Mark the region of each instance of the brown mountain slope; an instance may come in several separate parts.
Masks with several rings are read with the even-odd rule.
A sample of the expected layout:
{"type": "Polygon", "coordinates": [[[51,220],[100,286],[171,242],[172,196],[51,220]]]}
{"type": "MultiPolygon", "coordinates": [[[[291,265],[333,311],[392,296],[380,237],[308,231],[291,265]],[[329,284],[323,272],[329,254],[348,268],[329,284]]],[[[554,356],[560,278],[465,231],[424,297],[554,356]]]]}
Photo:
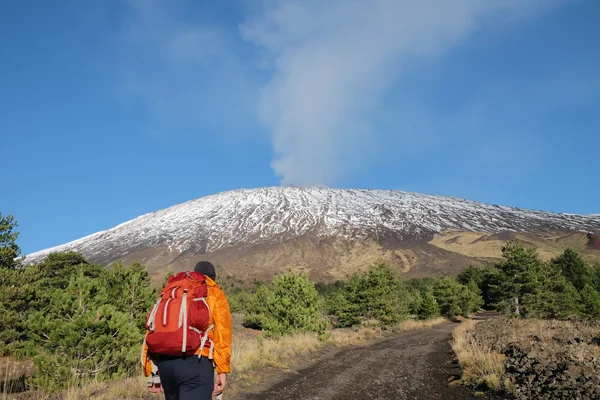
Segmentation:
{"type": "Polygon", "coordinates": [[[443,231],[428,243],[389,243],[383,245],[372,239],[355,244],[339,239],[325,239],[306,236],[281,243],[229,248],[203,254],[185,252],[176,256],[167,250],[154,249],[130,254],[124,260],[128,262],[138,259],[145,259],[153,276],[159,279],[168,271],[178,271],[188,269],[198,261],[207,259],[218,265],[218,272],[225,276],[230,276],[248,283],[254,280],[269,281],[276,274],[290,269],[307,273],[313,280],[327,282],[344,279],[356,272],[364,271],[377,262],[385,262],[406,278],[432,276],[443,274],[454,275],[469,265],[484,265],[501,259],[501,248],[509,240],[517,239],[527,245],[538,247],[541,258],[550,259],[558,255],[568,247],[580,252],[590,263],[600,262],[600,250],[589,247],[590,240],[585,233],[558,233],[543,237],[525,233],[506,232],[497,234],[471,232],[443,231]]]}

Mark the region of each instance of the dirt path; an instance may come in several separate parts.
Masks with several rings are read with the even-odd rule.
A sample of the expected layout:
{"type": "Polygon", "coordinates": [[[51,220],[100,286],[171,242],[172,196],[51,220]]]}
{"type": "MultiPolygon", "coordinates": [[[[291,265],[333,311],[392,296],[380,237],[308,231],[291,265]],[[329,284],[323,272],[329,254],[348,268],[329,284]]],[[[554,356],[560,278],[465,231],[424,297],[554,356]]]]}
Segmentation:
{"type": "Polygon", "coordinates": [[[430,400],[438,399],[443,400],[481,399],[486,397],[475,397],[469,388],[457,386],[448,386],[449,378],[459,373],[458,368],[452,365],[452,356],[450,346],[451,333],[456,324],[446,323],[432,328],[403,333],[399,335],[365,347],[345,349],[320,360],[317,364],[299,371],[294,376],[288,377],[259,393],[245,394],[241,398],[250,400],[265,399],[271,400],[322,399],[335,400],[358,399],[387,399],[402,400],[407,399],[430,400]]]}

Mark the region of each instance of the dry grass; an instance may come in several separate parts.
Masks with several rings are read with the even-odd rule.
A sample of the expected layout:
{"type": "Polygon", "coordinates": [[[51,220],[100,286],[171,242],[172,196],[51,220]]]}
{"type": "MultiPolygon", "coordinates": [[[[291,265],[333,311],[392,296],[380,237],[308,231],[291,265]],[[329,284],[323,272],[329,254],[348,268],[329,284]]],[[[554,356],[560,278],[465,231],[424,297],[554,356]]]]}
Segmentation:
{"type": "Polygon", "coordinates": [[[37,390],[21,393],[10,394],[4,391],[0,395],[0,400],[81,400],[85,399],[106,400],[113,400],[117,399],[130,400],[139,399],[137,400],[148,399],[148,392],[146,388],[146,379],[142,377],[113,381],[94,381],[79,385],[74,385],[59,393],[51,393],[37,390]]]}
{"type": "Polygon", "coordinates": [[[68,389],[64,394],[64,400],[71,400],[92,399],[103,400],[126,399],[130,400],[137,399],[143,399],[148,396],[145,378],[142,377],[138,378],[131,378],[119,381],[109,382],[100,382],[98,381],[86,384],[82,387],[68,389]]]}
{"type": "Polygon", "coordinates": [[[449,321],[444,318],[437,318],[423,321],[409,320],[404,322],[400,324],[394,328],[394,332],[403,332],[416,330],[429,328],[440,324],[449,321]]]}
{"type": "MultiPolygon", "coordinates": [[[[442,232],[428,243],[445,250],[465,256],[469,257],[484,258],[502,258],[502,248],[506,243],[506,241],[495,238],[491,234],[482,232],[468,232],[448,230],[442,232]]],[[[525,243],[536,247],[540,256],[544,260],[549,260],[561,254],[565,249],[570,248],[575,250],[581,254],[587,261],[592,263],[600,261],[600,253],[587,247],[588,239],[585,233],[577,233],[548,235],[544,237],[518,233],[515,238],[525,243]]]]}
{"type": "Polygon", "coordinates": [[[35,365],[30,360],[21,361],[6,357],[0,357],[0,400],[4,400],[7,399],[7,393],[12,391],[17,387],[24,384],[24,377],[34,376],[35,372],[35,365]]]}
{"type": "Polygon", "coordinates": [[[471,339],[470,333],[477,323],[475,320],[465,320],[453,332],[452,348],[457,358],[462,371],[462,381],[465,382],[483,384],[492,389],[497,390],[503,387],[503,380],[505,356],[493,351],[488,347],[471,339]]]}
{"type": "Polygon", "coordinates": [[[295,356],[315,350],[321,345],[316,334],[311,334],[305,333],[301,334],[290,335],[279,338],[264,338],[259,335],[236,335],[232,351],[232,357],[231,361],[235,373],[241,373],[255,368],[260,365],[267,365],[277,367],[286,368],[293,361],[295,356]]]}

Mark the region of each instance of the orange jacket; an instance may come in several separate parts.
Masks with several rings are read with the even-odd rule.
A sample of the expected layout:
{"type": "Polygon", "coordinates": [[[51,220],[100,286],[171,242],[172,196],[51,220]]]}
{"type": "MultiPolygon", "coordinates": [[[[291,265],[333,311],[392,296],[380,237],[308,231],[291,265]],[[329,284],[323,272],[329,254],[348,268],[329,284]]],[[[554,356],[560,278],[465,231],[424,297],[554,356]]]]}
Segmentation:
{"type": "MultiPolygon", "coordinates": [[[[230,373],[231,369],[230,365],[232,334],[231,316],[228,302],[225,294],[213,280],[207,277],[208,291],[207,301],[210,311],[210,322],[213,326],[212,330],[208,332],[208,337],[214,343],[213,360],[217,373],[230,373]]],[[[142,348],[142,357],[141,359],[144,370],[144,375],[149,377],[152,372],[156,372],[156,368],[149,357],[147,345],[144,340],[142,348]]],[[[210,350],[207,346],[202,349],[202,356],[208,357],[210,350]]],[[[200,353],[201,349],[197,350],[196,354],[200,353]]]]}

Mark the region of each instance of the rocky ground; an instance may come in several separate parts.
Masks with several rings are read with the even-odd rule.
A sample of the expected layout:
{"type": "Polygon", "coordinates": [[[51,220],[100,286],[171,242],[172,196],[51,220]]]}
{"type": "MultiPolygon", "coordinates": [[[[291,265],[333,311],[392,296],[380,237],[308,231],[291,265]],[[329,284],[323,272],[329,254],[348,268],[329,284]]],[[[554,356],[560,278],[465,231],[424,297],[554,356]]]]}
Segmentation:
{"type": "Polygon", "coordinates": [[[513,382],[516,399],[583,399],[600,399],[600,323],[581,321],[548,321],[512,319],[503,317],[480,322],[471,333],[472,339],[506,356],[506,377],[513,382]]]}

